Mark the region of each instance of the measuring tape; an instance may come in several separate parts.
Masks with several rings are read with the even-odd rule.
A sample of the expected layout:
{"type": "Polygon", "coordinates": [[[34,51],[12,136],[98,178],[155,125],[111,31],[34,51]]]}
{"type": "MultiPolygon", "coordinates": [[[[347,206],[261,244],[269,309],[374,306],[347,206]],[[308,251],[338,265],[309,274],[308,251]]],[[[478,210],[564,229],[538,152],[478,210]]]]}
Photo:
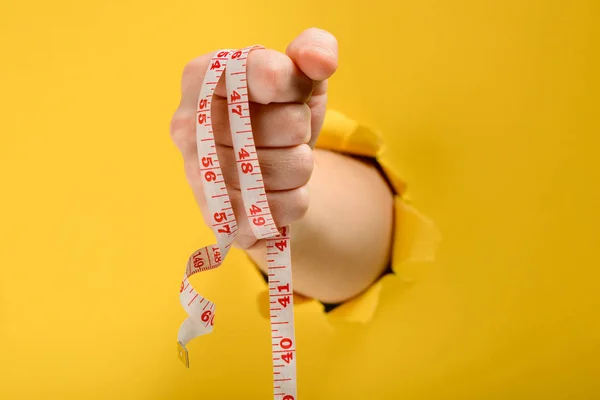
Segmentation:
{"type": "Polygon", "coordinates": [[[188,260],[180,290],[180,302],[189,316],[181,325],[178,335],[178,357],[189,369],[189,355],[185,346],[195,338],[212,331],[214,323],[215,304],[198,293],[191,285],[189,279],[194,274],[219,267],[223,262],[235,240],[238,228],[217,154],[211,120],[211,104],[217,84],[225,71],[229,119],[244,208],[256,239],[266,239],[272,347],[274,399],[279,400],[297,400],[296,365],[290,243],[290,227],[277,228],[269,208],[252,132],[250,116],[246,68],[247,57],[251,50],[263,48],[259,46],[252,46],[239,50],[228,49],[219,51],[211,60],[202,85],[198,101],[196,123],[196,136],[201,178],[207,204],[212,220],[211,227],[217,239],[217,244],[204,247],[193,253],[188,260]]]}

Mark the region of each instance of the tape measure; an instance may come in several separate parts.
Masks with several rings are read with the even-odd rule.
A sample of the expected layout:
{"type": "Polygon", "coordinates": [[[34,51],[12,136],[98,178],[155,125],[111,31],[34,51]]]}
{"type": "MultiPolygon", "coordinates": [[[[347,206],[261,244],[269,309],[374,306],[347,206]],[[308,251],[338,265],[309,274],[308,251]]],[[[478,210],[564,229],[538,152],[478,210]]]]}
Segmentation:
{"type": "Polygon", "coordinates": [[[262,46],[252,46],[239,50],[225,49],[216,53],[209,64],[199,95],[196,122],[196,136],[201,178],[209,213],[212,218],[211,226],[218,243],[204,247],[196,251],[189,257],[180,289],[180,302],[189,316],[181,325],[178,335],[178,356],[189,369],[189,355],[185,345],[195,338],[211,332],[214,324],[215,304],[198,293],[189,282],[189,277],[199,272],[216,268],[222,264],[236,237],[238,228],[217,154],[211,120],[211,104],[217,84],[225,72],[229,120],[244,208],[256,239],[266,239],[272,349],[274,400],[297,400],[296,365],[296,350],[294,330],[293,300],[290,243],[290,227],[277,228],[269,209],[251,126],[246,69],[247,55],[262,46]]]}

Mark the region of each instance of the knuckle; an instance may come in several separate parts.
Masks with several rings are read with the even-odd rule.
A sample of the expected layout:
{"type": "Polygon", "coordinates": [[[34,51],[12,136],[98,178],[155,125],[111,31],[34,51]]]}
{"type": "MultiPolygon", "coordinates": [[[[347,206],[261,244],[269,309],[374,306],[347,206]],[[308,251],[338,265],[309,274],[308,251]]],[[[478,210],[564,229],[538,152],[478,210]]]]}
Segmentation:
{"type": "Polygon", "coordinates": [[[286,69],[284,64],[280,62],[273,62],[266,65],[264,71],[265,75],[266,85],[269,89],[266,95],[269,99],[265,99],[265,104],[276,98],[280,95],[285,85],[286,69]]]}
{"type": "Polygon", "coordinates": [[[182,86],[185,87],[187,82],[189,82],[193,78],[197,78],[198,74],[202,72],[200,68],[201,68],[201,62],[197,59],[193,59],[186,64],[183,69],[182,74],[182,86]]]}
{"type": "Polygon", "coordinates": [[[292,215],[294,220],[299,220],[303,218],[307,213],[309,209],[310,203],[310,198],[309,191],[307,185],[305,185],[296,189],[293,194],[292,210],[290,210],[290,214],[292,215]]]}
{"type": "Polygon", "coordinates": [[[310,199],[307,185],[303,185],[303,186],[283,192],[267,192],[267,199],[268,199],[274,221],[279,227],[291,224],[303,218],[306,214],[309,208],[310,199]]]}
{"type": "Polygon", "coordinates": [[[172,140],[180,149],[186,145],[193,138],[194,128],[194,122],[193,115],[185,112],[178,111],[173,114],[170,124],[170,135],[172,140]]]}
{"type": "Polygon", "coordinates": [[[183,91],[197,84],[202,81],[206,72],[206,69],[212,57],[216,52],[214,51],[209,53],[206,53],[189,61],[183,68],[181,80],[181,85],[183,91]]]}
{"type": "Polygon", "coordinates": [[[312,150],[306,143],[301,145],[297,146],[296,150],[297,154],[296,155],[296,159],[298,163],[298,169],[301,173],[306,175],[308,179],[312,173],[314,166],[314,159],[312,150]]]}
{"type": "Polygon", "coordinates": [[[306,104],[295,104],[290,109],[288,116],[288,125],[291,131],[290,134],[294,143],[298,143],[305,144],[309,142],[311,134],[310,128],[311,124],[311,115],[309,106],[306,104]]]}

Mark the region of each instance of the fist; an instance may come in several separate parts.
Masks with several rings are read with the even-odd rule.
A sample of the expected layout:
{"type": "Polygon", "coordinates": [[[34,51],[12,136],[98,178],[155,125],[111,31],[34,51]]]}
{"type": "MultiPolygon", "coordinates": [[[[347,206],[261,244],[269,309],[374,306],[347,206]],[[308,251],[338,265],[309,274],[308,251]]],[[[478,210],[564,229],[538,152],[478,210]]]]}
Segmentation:
{"type": "MultiPolygon", "coordinates": [[[[313,170],[313,160],[312,151],[324,120],[327,99],[327,79],[337,70],[338,46],[335,37],[326,31],[313,28],[303,32],[288,45],[285,54],[269,49],[257,49],[250,52],[247,61],[247,81],[251,120],[258,161],[262,172],[267,198],[275,224],[279,227],[288,225],[302,218],[308,210],[309,202],[308,184],[313,170]]],[[[196,145],[196,113],[197,102],[204,76],[214,52],[196,58],[187,64],[183,72],[180,104],[173,116],[170,129],[172,139],[183,155],[186,177],[207,224],[211,222],[204,194],[196,145]]],[[[246,218],[229,124],[225,78],[217,84],[211,107],[211,118],[217,153],[238,226],[237,246],[246,249],[252,247],[257,241],[246,218]]]]}

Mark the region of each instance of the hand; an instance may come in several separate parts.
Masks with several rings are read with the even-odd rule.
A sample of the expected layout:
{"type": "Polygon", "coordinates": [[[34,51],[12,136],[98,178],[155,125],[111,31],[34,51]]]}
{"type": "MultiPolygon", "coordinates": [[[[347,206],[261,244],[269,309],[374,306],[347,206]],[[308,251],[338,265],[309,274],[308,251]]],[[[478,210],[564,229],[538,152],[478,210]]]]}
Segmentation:
{"type": "MultiPolygon", "coordinates": [[[[303,32],[289,44],[285,54],[269,49],[258,49],[250,52],[247,63],[247,73],[251,120],[254,138],[268,200],[275,224],[279,227],[288,225],[302,218],[308,210],[309,198],[307,185],[313,170],[312,150],[324,121],[327,97],[327,80],[337,69],[338,49],[336,38],[328,32],[313,28],[303,32]]],[[[186,177],[207,224],[211,223],[204,195],[196,146],[195,123],[197,100],[206,70],[214,52],[200,56],[188,63],[184,69],[182,79],[182,94],[180,104],[171,121],[171,137],[181,152],[184,160],[186,177]]],[[[217,86],[211,106],[213,130],[219,159],[238,225],[237,246],[246,249],[252,247],[257,241],[247,220],[241,195],[235,158],[229,125],[225,81],[224,76],[217,86]]]]}

